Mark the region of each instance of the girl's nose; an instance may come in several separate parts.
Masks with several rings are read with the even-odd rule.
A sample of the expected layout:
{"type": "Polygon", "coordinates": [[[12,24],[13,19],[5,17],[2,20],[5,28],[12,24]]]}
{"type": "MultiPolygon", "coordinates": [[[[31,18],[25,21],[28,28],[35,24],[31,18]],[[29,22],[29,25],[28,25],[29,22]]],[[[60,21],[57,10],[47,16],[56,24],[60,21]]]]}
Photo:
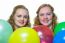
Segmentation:
{"type": "Polygon", "coordinates": [[[47,19],[48,18],[47,15],[44,15],[44,18],[47,19]]]}
{"type": "Polygon", "coordinates": [[[24,17],[21,17],[21,20],[24,20],[24,17]]]}

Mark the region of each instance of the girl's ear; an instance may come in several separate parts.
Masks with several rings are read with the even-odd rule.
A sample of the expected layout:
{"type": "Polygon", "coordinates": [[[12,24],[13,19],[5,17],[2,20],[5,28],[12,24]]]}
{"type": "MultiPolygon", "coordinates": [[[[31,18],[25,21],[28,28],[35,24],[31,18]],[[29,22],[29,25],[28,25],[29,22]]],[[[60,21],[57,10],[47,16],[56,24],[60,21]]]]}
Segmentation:
{"type": "Polygon", "coordinates": [[[54,22],[55,20],[53,17],[52,21],[54,22]]]}
{"type": "Polygon", "coordinates": [[[53,19],[52,17],[53,22],[55,20],[57,20],[57,15],[56,17],[55,13],[53,13],[53,19]]]}

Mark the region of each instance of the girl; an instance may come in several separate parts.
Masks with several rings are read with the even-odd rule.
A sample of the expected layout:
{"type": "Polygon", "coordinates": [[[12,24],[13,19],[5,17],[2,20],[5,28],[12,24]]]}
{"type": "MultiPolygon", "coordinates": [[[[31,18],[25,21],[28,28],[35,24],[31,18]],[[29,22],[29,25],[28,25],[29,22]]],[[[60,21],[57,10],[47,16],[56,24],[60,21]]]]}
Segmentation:
{"type": "Polygon", "coordinates": [[[51,5],[47,4],[42,4],[38,9],[36,13],[37,13],[37,17],[35,19],[34,25],[44,25],[50,28],[50,30],[52,30],[53,31],[55,26],[57,22],[57,18],[54,12],[54,9],[51,5]]]}
{"type": "Polygon", "coordinates": [[[11,25],[13,29],[14,30],[15,30],[20,27],[27,27],[25,26],[30,27],[29,15],[29,11],[28,10],[25,6],[21,5],[17,5],[13,10],[13,11],[8,21],[11,25]]]}

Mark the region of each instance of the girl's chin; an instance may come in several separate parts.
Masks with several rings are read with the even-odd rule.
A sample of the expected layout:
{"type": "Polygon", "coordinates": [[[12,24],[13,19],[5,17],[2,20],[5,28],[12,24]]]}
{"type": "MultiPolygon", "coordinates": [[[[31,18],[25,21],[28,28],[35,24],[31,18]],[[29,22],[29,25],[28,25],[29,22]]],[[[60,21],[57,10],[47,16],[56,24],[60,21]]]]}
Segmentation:
{"type": "Polygon", "coordinates": [[[43,25],[48,26],[48,24],[44,24],[46,23],[42,24],[43,25]]]}
{"type": "Polygon", "coordinates": [[[22,25],[18,25],[21,27],[25,26],[24,25],[23,23],[22,25]]]}
{"type": "Polygon", "coordinates": [[[47,26],[49,25],[44,25],[47,26]]]}

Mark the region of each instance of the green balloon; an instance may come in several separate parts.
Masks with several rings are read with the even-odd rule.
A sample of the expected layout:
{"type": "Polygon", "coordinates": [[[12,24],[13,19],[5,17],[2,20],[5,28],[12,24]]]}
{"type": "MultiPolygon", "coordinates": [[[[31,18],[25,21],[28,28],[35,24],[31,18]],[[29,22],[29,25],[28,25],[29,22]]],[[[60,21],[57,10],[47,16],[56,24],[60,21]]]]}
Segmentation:
{"type": "Polygon", "coordinates": [[[55,35],[60,31],[65,30],[65,22],[60,22],[62,23],[59,23],[55,26],[54,31],[54,35],[55,35]]]}
{"type": "Polygon", "coordinates": [[[0,19],[0,43],[8,43],[9,38],[13,31],[12,27],[11,26],[7,21],[3,20],[0,19]]]}

